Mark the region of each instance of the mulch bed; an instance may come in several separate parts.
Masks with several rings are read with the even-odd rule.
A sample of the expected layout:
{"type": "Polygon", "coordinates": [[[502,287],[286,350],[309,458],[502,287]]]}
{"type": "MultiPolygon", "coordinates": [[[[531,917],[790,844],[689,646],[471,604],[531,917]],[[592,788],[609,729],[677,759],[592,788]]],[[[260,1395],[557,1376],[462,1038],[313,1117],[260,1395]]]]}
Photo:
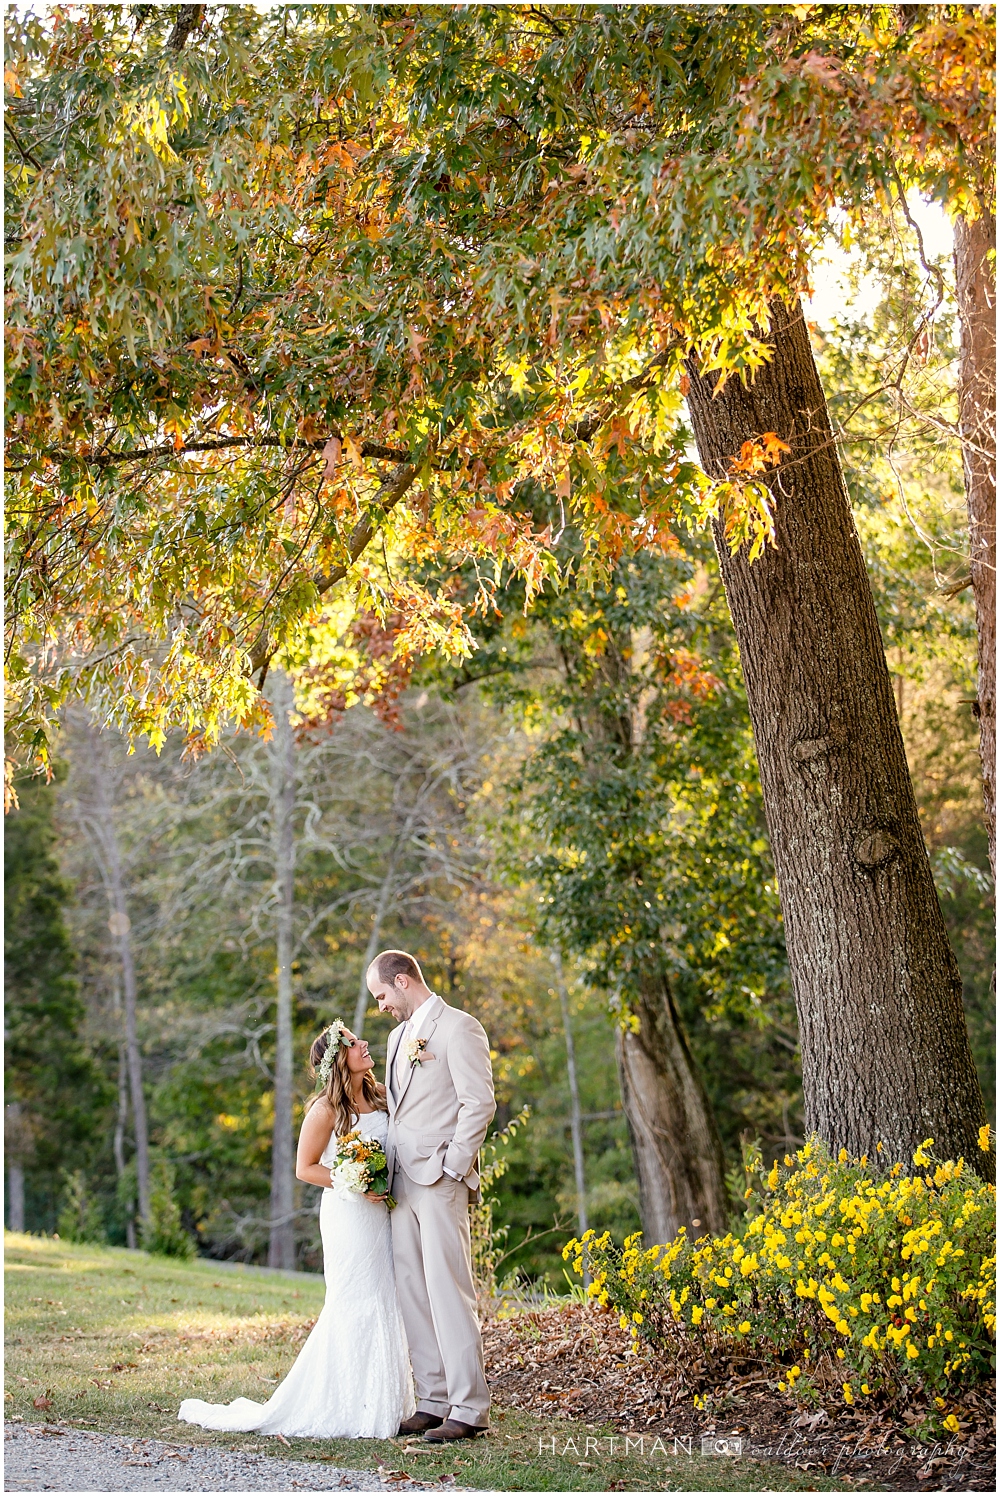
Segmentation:
{"type": "Polygon", "coordinates": [[[712,1352],[711,1357],[675,1359],[644,1347],[633,1354],[614,1314],[575,1303],[488,1321],[483,1329],[487,1376],[498,1407],[509,1406],[533,1415],[615,1426],[621,1433],[662,1438],[668,1451],[676,1440],[691,1440],[690,1448],[700,1453],[702,1435],[741,1435],[743,1457],[782,1462],[797,1469],[843,1478],[845,1486],[890,1490],[995,1491],[995,1417],[991,1388],[964,1393],[959,1404],[948,1404],[961,1426],[956,1437],[916,1432],[940,1424],[941,1412],[918,1395],[898,1408],[846,1407],[839,1391],[808,1407],[777,1392],[778,1366],[712,1352]],[[694,1408],[694,1396],[705,1399],[704,1408],[694,1408]]]}

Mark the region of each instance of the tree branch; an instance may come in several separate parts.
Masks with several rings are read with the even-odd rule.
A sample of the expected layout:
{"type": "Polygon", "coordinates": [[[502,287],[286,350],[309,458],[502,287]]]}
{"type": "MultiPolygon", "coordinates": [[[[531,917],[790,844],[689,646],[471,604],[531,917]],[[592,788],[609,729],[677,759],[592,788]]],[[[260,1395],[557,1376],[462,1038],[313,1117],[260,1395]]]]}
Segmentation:
{"type": "MultiPolygon", "coordinates": [[[[258,448],[281,447],[291,450],[296,447],[320,451],[332,437],[342,441],[341,433],[332,432],[325,436],[305,442],[298,441],[286,442],[284,438],[276,436],[231,436],[182,443],[179,447],[170,441],[153,448],[95,453],[88,456],[57,449],[40,454],[55,461],[74,459],[91,466],[104,467],[136,461],[166,457],[176,458],[188,453],[207,452],[238,448],[258,448]]],[[[361,457],[398,462],[410,462],[410,451],[365,441],[360,446],[361,457]]],[[[16,471],[21,469],[8,465],[5,471],[16,471]]]]}
{"type": "Polygon", "coordinates": [[[179,5],[175,24],[167,42],[168,48],[177,51],[182,50],[190,33],[201,24],[205,8],[203,4],[179,5]]]}
{"type": "MultiPolygon", "coordinates": [[[[374,536],[376,527],[372,512],[379,509],[385,515],[401,500],[416,478],[418,470],[417,464],[405,462],[400,464],[378,490],[367,513],[359,519],[347,542],[347,560],[337,565],[328,573],[314,579],[314,585],[321,596],[345,577],[350,568],[363,552],[374,536]]],[[[260,672],[257,689],[262,689],[268,666],[278,646],[270,644],[265,633],[251,653],[250,672],[253,676],[260,672]]]]}

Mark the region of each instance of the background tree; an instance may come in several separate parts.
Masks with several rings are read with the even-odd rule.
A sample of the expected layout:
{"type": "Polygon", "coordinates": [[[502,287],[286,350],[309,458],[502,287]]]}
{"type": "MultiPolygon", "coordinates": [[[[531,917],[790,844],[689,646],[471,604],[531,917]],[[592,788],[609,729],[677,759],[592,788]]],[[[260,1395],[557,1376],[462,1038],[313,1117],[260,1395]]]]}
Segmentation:
{"type": "Polygon", "coordinates": [[[84,1009],[76,977],[76,961],[66,924],[65,907],[73,892],[58,866],[54,820],[56,786],[29,779],[18,786],[19,807],[7,821],[5,839],[5,1093],[9,1224],[14,1230],[54,1229],[64,1169],[93,1154],[106,1123],[110,1094],[83,1034],[84,1009]]]}

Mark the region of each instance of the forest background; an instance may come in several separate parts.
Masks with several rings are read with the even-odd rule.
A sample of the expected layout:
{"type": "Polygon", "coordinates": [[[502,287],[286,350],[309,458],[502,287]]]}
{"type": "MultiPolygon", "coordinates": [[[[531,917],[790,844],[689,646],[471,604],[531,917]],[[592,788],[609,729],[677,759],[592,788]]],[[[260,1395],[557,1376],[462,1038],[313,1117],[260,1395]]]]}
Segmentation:
{"type": "MultiPolygon", "coordinates": [[[[270,738],[219,728],[219,746],[192,758],[188,734],[167,726],[155,752],[67,696],[51,738],[52,780],[20,772],[6,842],[9,1224],[76,1238],[135,1244],[141,1215],[153,1245],[260,1261],[273,1254],[272,1142],[281,990],[291,1012],[295,1119],[311,1090],[304,1063],[311,1038],[336,1012],[365,1033],[382,1063],[388,1023],[367,1004],[362,974],[375,949],[399,945],[416,953],[432,986],[483,1019],[494,1047],[500,1128],[529,1106],[532,1114],[503,1150],[509,1168],[494,1198],[501,1273],[563,1287],[562,1240],[585,1223],[623,1236],[641,1223],[641,1201],[620,1084],[623,971],[652,908],[684,1029],[722,1139],[732,1213],[740,1211],[746,1157],[791,1152],[804,1135],[797,1027],[746,696],[715,551],[703,515],[678,513],[653,545],[623,553],[600,575],[564,566],[587,553],[586,532],[559,518],[570,480],[533,500],[568,583],[499,564],[484,589],[482,554],[441,555],[399,530],[367,553],[364,585],[326,605],[271,667],[264,688],[276,722],[270,738]],[[457,650],[443,603],[422,649],[398,645],[413,623],[392,609],[409,590],[459,606],[472,639],[457,650]],[[594,724],[610,707],[631,724],[627,764],[601,751],[594,724]],[[148,1133],[149,1179],[139,1178],[137,1133],[148,1133]],[[601,867],[599,886],[580,871],[601,867]]],[[[952,254],[919,229],[939,222],[903,200],[874,204],[866,222],[829,218],[830,268],[812,271],[838,290],[809,323],[870,578],[927,848],[962,979],[966,1020],[991,1123],[994,1119],[993,904],[976,743],[976,618],[968,589],[968,535],[957,419],[957,331],[952,254]]],[[[286,1215],[297,1263],[320,1267],[315,1192],[298,1190],[286,1215]]],[[[693,442],[681,400],[670,435],[671,449],[692,462],[693,442]]]]}

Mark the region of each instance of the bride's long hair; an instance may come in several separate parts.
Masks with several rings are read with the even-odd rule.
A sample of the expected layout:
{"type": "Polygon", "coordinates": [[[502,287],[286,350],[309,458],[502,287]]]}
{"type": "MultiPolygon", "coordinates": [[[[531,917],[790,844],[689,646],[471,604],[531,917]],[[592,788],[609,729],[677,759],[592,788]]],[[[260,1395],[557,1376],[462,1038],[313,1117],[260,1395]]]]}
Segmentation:
{"type": "MultiPolygon", "coordinates": [[[[352,1103],[352,1075],[347,1062],[348,1049],[341,1045],[338,1032],[331,1035],[326,1029],[312,1044],[308,1058],[314,1079],[330,1043],[336,1044],[337,1052],[331,1066],[326,1088],[308,1100],[306,1111],[322,1096],[332,1108],[334,1118],[333,1133],[341,1137],[352,1130],[360,1118],[352,1103]]],[[[362,1075],[361,1086],[362,1097],[371,1109],[384,1112],[388,1110],[385,1088],[375,1080],[373,1072],[369,1071],[362,1075]]]]}

